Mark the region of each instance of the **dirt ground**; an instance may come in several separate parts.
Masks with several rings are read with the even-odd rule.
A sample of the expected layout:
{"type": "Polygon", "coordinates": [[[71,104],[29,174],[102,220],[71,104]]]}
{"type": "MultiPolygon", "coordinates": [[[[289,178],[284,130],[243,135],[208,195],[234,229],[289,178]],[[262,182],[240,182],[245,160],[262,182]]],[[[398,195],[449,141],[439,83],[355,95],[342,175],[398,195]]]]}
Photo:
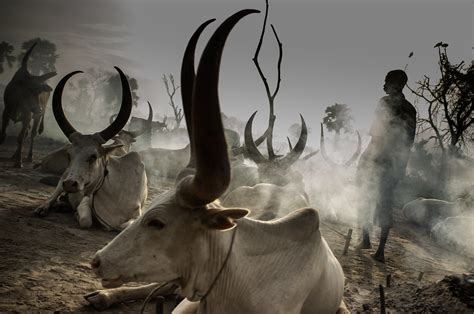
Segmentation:
{"type": "MultiPolygon", "coordinates": [[[[10,135],[0,149],[0,312],[29,312],[33,311],[90,312],[94,311],[83,298],[84,294],[101,288],[100,283],[90,271],[89,262],[95,251],[102,247],[117,234],[97,229],[80,230],[72,212],[64,211],[55,211],[45,218],[35,217],[32,212],[54,189],[39,182],[46,175],[32,169],[32,164],[26,163],[23,169],[14,169],[9,158],[14,152],[16,140],[10,135]]],[[[449,291],[446,285],[439,281],[447,275],[473,272],[474,260],[446,251],[433,243],[428,234],[403,222],[398,214],[396,224],[386,248],[386,264],[377,263],[369,257],[374,250],[358,252],[354,249],[359,232],[356,228],[326,221],[322,226],[323,234],[335,254],[343,266],[346,278],[345,301],[352,312],[380,312],[379,284],[385,286],[385,301],[388,312],[474,312],[449,291]],[[344,237],[349,228],[354,228],[353,238],[347,255],[343,257],[344,237]],[[386,276],[391,275],[391,286],[386,288],[386,276]],[[423,275],[419,281],[421,271],[423,275]]],[[[39,137],[36,146],[35,163],[49,152],[59,147],[61,143],[39,137]]],[[[137,312],[142,304],[138,301],[117,306],[103,312],[137,312]]],[[[148,201],[168,188],[171,182],[151,182],[148,201]]]]}

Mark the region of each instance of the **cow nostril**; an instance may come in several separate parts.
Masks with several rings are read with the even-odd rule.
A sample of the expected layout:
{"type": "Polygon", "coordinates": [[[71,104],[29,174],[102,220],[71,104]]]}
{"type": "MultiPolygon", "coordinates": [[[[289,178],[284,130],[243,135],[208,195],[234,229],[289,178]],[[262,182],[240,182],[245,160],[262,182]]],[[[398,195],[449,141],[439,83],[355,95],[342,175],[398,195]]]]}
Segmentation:
{"type": "Polygon", "coordinates": [[[72,184],[72,187],[77,187],[78,185],[78,184],[75,180],[72,184]]]}
{"type": "Polygon", "coordinates": [[[100,259],[98,257],[94,257],[90,264],[92,269],[94,269],[100,267],[100,259]]]}

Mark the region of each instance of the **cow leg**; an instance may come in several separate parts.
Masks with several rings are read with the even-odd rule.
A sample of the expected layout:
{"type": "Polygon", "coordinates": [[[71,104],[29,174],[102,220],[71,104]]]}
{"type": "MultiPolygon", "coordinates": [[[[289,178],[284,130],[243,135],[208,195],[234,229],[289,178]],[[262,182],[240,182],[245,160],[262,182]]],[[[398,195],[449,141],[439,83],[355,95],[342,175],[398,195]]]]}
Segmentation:
{"type": "Polygon", "coordinates": [[[6,136],[6,130],[10,120],[10,109],[9,111],[5,105],[5,107],[2,117],[2,127],[0,133],[0,143],[1,145],[4,141],[6,136]]]}
{"type": "Polygon", "coordinates": [[[79,224],[81,228],[90,228],[92,225],[92,209],[91,211],[92,200],[89,196],[84,196],[81,201],[77,207],[77,217],[79,224]]]}
{"type": "Polygon", "coordinates": [[[339,308],[336,313],[337,314],[350,314],[350,312],[347,308],[346,304],[345,304],[344,300],[342,300],[339,308]]]}
{"type": "MultiPolygon", "coordinates": [[[[22,128],[19,135],[17,139],[17,149],[12,158],[15,162],[14,167],[18,168],[22,168],[23,167],[22,160],[22,152],[23,144],[24,140],[28,133],[29,125],[29,121],[25,119],[22,122],[22,128]]],[[[29,114],[26,115],[29,116],[29,114]]]]}
{"type": "Polygon", "coordinates": [[[63,181],[66,175],[67,175],[67,170],[61,177],[55,190],[49,199],[42,205],[35,209],[34,213],[39,216],[42,217],[46,216],[49,214],[50,208],[51,206],[64,191],[62,185],[63,187],[63,181]]]}
{"type": "Polygon", "coordinates": [[[379,244],[378,248],[376,252],[372,257],[376,260],[380,262],[385,263],[384,251],[386,242],[387,241],[390,229],[389,227],[383,227],[381,231],[380,241],[379,244]]]}
{"type": "Polygon", "coordinates": [[[33,160],[33,148],[34,138],[36,137],[39,124],[41,117],[42,116],[38,115],[34,117],[34,120],[33,125],[31,131],[31,139],[30,148],[26,161],[28,162],[32,162],[33,160]]]}
{"type": "MultiPolygon", "coordinates": [[[[161,284],[150,284],[138,287],[123,287],[111,289],[103,290],[99,290],[85,295],[84,297],[95,309],[100,310],[104,310],[115,304],[121,303],[123,302],[144,299],[156,288],[161,284]]],[[[167,295],[175,293],[176,289],[176,286],[172,284],[169,284],[158,290],[155,295],[167,295]]]]}
{"type": "Polygon", "coordinates": [[[173,311],[172,314],[197,314],[199,308],[200,302],[192,302],[186,299],[183,299],[179,304],[173,311]]]}

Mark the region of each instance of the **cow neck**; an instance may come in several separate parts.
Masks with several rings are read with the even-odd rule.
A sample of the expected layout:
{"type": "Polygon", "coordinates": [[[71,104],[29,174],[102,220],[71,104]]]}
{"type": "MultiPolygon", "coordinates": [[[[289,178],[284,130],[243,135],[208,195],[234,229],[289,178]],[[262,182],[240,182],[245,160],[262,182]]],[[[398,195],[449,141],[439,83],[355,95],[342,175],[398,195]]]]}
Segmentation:
{"type": "Polygon", "coordinates": [[[87,191],[86,195],[91,195],[93,198],[95,194],[96,194],[98,190],[100,190],[103,185],[108,174],[108,168],[107,170],[108,162],[107,158],[103,158],[101,162],[102,169],[103,167],[102,173],[97,179],[86,186],[86,191],[87,191]]]}
{"type": "Polygon", "coordinates": [[[97,192],[101,189],[109,172],[108,171],[107,167],[108,163],[107,159],[105,159],[102,164],[103,168],[103,173],[100,177],[100,179],[95,182],[94,187],[92,191],[91,202],[91,211],[94,216],[99,222],[102,225],[107,228],[111,230],[118,231],[122,231],[119,229],[115,228],[106,222],[97,212],[95,206],[95,196],[97,192]]]}
{"type": "Polygon", "coordinates": [[[206,299],[215,288],[225,269],[231,257],[237,231],[237,226],[232,231],[230,242],[226,251],[222,248],[222,232],[213,230],[206,237],[209,247],[209,253],[206,257],[206,260],[202,260],[201,263],[204,263],[204,266],[189,270],[188,275],[184,277],[185,281],[181,280],[181,284],[183,296],[192,301],[200,301],[202,305],[206,299]],[[209,276],[205,276],[205,274],[209,274],[209,276]]]}
{"type": "Polygon", "coordinates": [[[231,254],[235,240],[236,233],[237,229],[237,227],[235,227],[232,232],[231,242],[223,263],[214,279],[211,283],[207,291],[204,295],[200,300],[201,302],[205,301],[207,297],[215,286],[218,280],[224,269],[227,264],[231,254]]]}

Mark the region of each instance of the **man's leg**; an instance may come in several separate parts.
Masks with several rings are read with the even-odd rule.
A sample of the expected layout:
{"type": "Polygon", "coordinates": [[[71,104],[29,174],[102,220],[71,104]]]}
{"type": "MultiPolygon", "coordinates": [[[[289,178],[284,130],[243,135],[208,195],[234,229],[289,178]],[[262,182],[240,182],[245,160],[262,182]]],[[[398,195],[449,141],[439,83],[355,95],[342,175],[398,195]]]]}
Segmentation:
{"type": "Polygon", "coordinates": [[[376,260],[383,263],[385,262],[385,258],[384,253],[386,243],[388,239],[389,231],[393,224],[394,191],[398,183],[398,180],[388,175],[383,177],[380,183],[380,198],[376,210],[374,217],[374,221],[380,226],[381,230],[379,245],[376,252],[372,257],[376,260]]]}
{"type": "Polygon", "coordinates": [[[376,252],[372,257],[376,260],[383,263],[385,262],[384,252],[385,248],[385,245],[387,241],[390,229],[390,227],[382,227],[381,230],[380,240],[378,248],[376,252]]]}
{"type": "Polygon", "coordinates": [[[361,250],[362,249],[368,249],[372,248],[370,240],[369,230],[369,226],[368,225],[364,225],[362,231],[362,240],[357,247],[357,249],[361,250]]]}
{"type": "Polygon", "coordinates": [[[371,246],[369,231],[370,233],[370,223],[372,220],[371,215],[375,200],[371,191],[371,185],[370,178],[366,175],[367,170],[362,169],[358,169],[356,176],[356,181],[358,186],[359,192],[359,199],[358,204],[359,210],[358,214],[359,218],[359,223],[362,227],[362,240],[356,248],[360,250],[363,249],[369,249],[373,246],[371,246]]]}

